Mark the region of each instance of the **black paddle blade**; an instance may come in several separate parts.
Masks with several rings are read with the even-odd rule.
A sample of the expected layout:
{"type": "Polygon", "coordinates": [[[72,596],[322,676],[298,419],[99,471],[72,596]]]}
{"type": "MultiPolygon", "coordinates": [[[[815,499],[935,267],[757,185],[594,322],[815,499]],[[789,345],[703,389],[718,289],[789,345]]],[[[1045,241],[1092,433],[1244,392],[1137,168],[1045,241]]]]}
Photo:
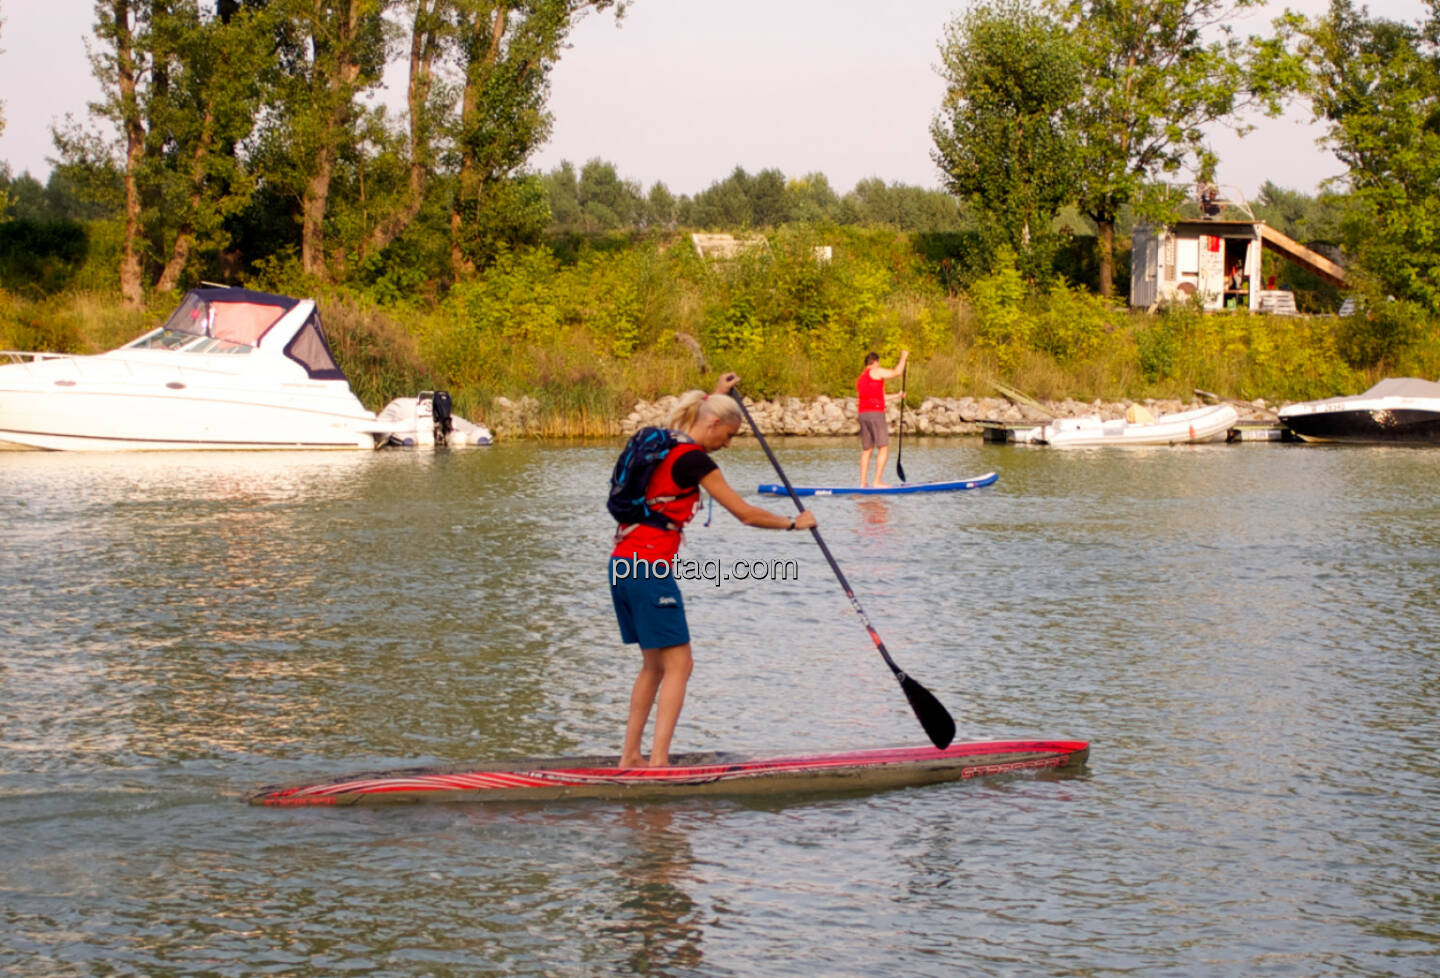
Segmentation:
{"type": "Polygon", "coordinates": [[[922,726],[934,745],[943,751],[953,741],[956,731],[955,722],[945,707],[923,686],[908,675],[904,675],[899,681],[901,686],[922,726]]]}
{"type": "Polygon", "coordinates": [[[907,482],[908,480],[903,467],[903,463],[897,458],[897,473],[900,480],[903,483],[907,482]]]}

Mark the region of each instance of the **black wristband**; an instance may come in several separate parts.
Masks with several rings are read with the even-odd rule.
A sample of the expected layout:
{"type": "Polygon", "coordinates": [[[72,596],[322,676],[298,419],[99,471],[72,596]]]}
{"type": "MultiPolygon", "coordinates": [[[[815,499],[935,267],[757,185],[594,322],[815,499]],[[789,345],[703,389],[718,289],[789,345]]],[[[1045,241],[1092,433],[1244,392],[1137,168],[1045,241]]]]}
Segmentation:
{"type": "Polygon", "coordinates": [[[796,529],[796,517],[791,516],[790,521],[790,525],[786,528],[788,532],[796,529]]]}

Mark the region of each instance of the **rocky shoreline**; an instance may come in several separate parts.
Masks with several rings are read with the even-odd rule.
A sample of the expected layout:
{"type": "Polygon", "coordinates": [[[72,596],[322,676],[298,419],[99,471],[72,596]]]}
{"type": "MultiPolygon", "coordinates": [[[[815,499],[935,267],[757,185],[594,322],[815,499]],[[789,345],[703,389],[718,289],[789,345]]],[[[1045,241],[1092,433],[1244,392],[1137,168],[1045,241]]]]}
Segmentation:
{"type": "MultiPolygon", "coordinates": [[[[1190,402],[1158,399],[1083,402],[1070,399],[1019,404],[1003,398],[927,398],[916,408],[907,407],[904,412],[904,431],[923,435],[956,436],[981,435],[986,424],[1024,425],[1071,417],[1098,416],[1105,420],[1123,418],[1133,405],[1143,406],[1157,417],[1204,406],[1207,402],[1197,399],[1190,402]]],[[[761,401],[746,400],[746,407],[764,434],[807,436],[857,436],[858,430],[856,398],[832,398],[824,395],[811,399],[789,398],[761,401]]],[[[679,398],[668,396],[652,402],[640,401],[621,423],[622,433],[629,435],[642,426],[663,424],[675,407],[679,398]]],[[[1231,401],[1243,422],[1277,423],[1276,411],[1262,399],[1251,402],[1231,401]]],[[[894,432],[901,418],[898,404],[887,408],[887,417],[894,432]]],[[[750,434],[747,426],[742,426],[741,435],[750,434]]]]}

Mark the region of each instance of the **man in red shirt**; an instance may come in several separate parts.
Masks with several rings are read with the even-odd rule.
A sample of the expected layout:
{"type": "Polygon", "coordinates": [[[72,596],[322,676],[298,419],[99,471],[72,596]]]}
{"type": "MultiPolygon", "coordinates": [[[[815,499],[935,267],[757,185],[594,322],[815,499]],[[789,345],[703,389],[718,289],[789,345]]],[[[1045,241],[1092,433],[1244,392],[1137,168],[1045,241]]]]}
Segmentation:
{"type": "Polygon", "coordinates": [[[872,351],[866,355],[863,369],[856,382],[861,444],[861,488],[871,485],[869,478],[869,464],[872,448],[878,447],[875,475],[873,486],[877,488],[888,488],[882,477],[888,458],[888,429],[885,413],[886,401],[904,397],[904,391],[887,396],[884,389],[885,380],[902,376],[909,353],[903,349],[896,366],[888,369],[881,366],[879,354],[872,351]]]}

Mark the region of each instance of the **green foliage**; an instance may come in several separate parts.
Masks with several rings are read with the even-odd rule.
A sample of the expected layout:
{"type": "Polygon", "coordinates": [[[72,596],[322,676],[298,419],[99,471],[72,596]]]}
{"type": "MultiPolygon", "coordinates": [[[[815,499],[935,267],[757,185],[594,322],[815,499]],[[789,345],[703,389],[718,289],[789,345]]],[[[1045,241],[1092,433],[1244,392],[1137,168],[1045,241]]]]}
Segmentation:
{"type": "Polygon", "coordinates": [[[1098,352],[1107,333],[1113,330],[1117,311],[1114,304],[1087,291],[1076,288],[1062,280],[1052,286],[1044,301],[1037,303],[1032,338],[1033,348],[1051,357],[1059,364],[1071,364],[1087,360],[1098,352]]]}
{"type": "Polygon", "coordinates": [[[1194,305],[1175,305],[1134,328],[1140,370],[1147,383],[1194,387],[1215,391],[1231,391],[1237,397],[1301,400],[1358,390],[1363,381],[1340,358],[1334,320],[1326,317],[1273,317],[1240,313],[1205,313],[1194,305]]]}
{"type": "MultiPolygon", "coordinates": [[[[1419,27],[1371,18],[1365,9],[1357,11],[1349,0],[1334,0],[1327,14],[1312,21],[1291,17],[1284,25],[1295,34],[1298,53],[1308,64],[1306,91],[1316,116],[1328,123],[1328,144],[1348,169],[1349,207],[1342,226],[1347,248],[1383,292],[1420,303],[1433,312],[1440,312],[1440,181],[1440,135],[1436,106],[1440,99],[1440,16],[1432,6],[1430,20],[1419,27]]],[[[1385,356],[1374,349],[1362,356],[1385,356]]]]}
{"type": "Polygon", "coordinates": [[[1162,310],[1160,314],[1134,331],[1140,369],[1146,381],[1153,384],[1170,379],[1175,376],[1186,333],[1203,314],[1192,306],[1171,306],[1162,310]]]}
{"type": "Polygon", "coordinates": [[[463,227],[454,240],[472,261],[481,267],[488,266],[503,251],[516,248],[532,248],[540,243],[550,218],[547,192],[540,180],[531,174],[518,177],[494,180],[488,184],[486,193],[471,205],[462,207],[463,227]]]}
{"type": "Polygon", "coordinates": [[[1048,278],[1056,243],[1052,223],[1060,208],[1071,200],[1079,182],[1073,96],[1080,79],[1079,53],[1058,23],[1019,0],[994,0],[974,8],[949,26],[942,54],[947,90],[940,117],[931,125],[937,161],[943,170],[948,188],[985,216],[980,225],[981,236],[998,265],[1001,246],[1018,256],[1028,278],[1048,278]]]}
{"type": "MultiPolygon", "coordinates": [[[[700,260],[686,237],[567,237],[564,260],[546,246],[502,251],[490,267],[441,293],[402,297],[382,308],[372,295],[380,286],[324,288],[303,276],[293,251],[264,262],[249,284],[281,292],[317,295],[337,357],[368,407],[423,389],[449,389],[464,417],[484,418],[498,396],[537,398],[544,431],[559,433],[609,432],[636,397],[652,398],[692,387],[708,387],[721,370],[737,370],[754,396],[853,396],[855,376],[868,349],[892,363],[902,347],[913,351],[908,388],[912,398],[988,393],[991,377],[1038,397],[1188,397],[1196,386],[1235,398],[1304,399],[1365,389],[1377,372],[1440,375],[1440,329],[1421,305],[1370,300],[1359,319],[1203,313],[1191,305],[1173,306],[1158,316],[1121,310],[1066,282],[1040,292],[1027,283],[1011,256],[994,272],[974,278],[967,295],[953,297],[913,237],[878,228],[788,229],[767,236],[768,249],[737,260],[700,260]],[[822,244],[832,248],[829,262],[814,252],[822,244]]],[[[169,308],[140,319],[122,317],[112,283],[94,292],[69,291],[39,301],[13,296],[0,302],[1,345],[99,352],[132,338],[169,308]]],[[[87,225],[93,248],[114,249],[115,232],[105,221],[87,225]]]]}
{"type": "Polygon", "coordinates": [[[995,259],[995,271],[976,280],[971,288],[970,297],[976,321],[977,346],[993,354],[1003,370],[1011,370],[1017,366],[1023,353],[1031,348],[1034,324],[1025,307],[1029,292],[1013,253],[1002,247],[995,259]]]}
{"type": "Polygon", "coordinates": [[[23,293],[36,297],[53,294],[68,287],[88,258],[89,242],[85,227],[74,221],[41,221],[23,219],[0,222],[0,286],[12,292],[23,293]]]}
{"type": "Polygon", "coordinates": [[[1112,293],[1114,228],[1127,203],[1154,221],[1174,218],[1177,199],[1159,181],[1188,167],[1204,180],[1213,179],[1215,159],[1207,144],[1207,132],[1218,126],[1245,132],[1244,113],[1257,108],[1276,115],[1295,80],[1293,60],[1275,56],[1275,47],[1255,40],[1245,44],[1233,36],[1230,23],[1264,0],[1048,0],[1070,31],[1081,60],[1081,81],[1075,99],[1079,140],[1080,210],[1098,224],[1099,286],[1103,295],[1112,293]]]}
{"type": "Polygon", "coordinates": [[[1421,339],[1430,323],[1426,309],[1418,303],[1402,300],[1386,300],[1373,295],[1361,298],[1353,314],[1340,318],[1336,336],[1339,352],[1346,363],[1356,368],[1393,367],[1407,349],[1421,339]]]}
{"type": "Polygon", "coordinates": [[[437,380],[420,357],[415,338],[402,324],[374,306],[340,293],[316,296],[323,309],[323,321],[328,341],[354,392],[362,402],[377,410],[395,398],[415,396],[420,390],[437,388],[437,380]]]}
{"type": "Polygon", "coordinates": [[[713,306],[707,311],[702,332],[706,347],[713,350],[722,357],[751,354],[761,347],[763,328],[756,311],[756,300],[749,295],[741,294],[733,297],[726,303],[713,306]]]}

